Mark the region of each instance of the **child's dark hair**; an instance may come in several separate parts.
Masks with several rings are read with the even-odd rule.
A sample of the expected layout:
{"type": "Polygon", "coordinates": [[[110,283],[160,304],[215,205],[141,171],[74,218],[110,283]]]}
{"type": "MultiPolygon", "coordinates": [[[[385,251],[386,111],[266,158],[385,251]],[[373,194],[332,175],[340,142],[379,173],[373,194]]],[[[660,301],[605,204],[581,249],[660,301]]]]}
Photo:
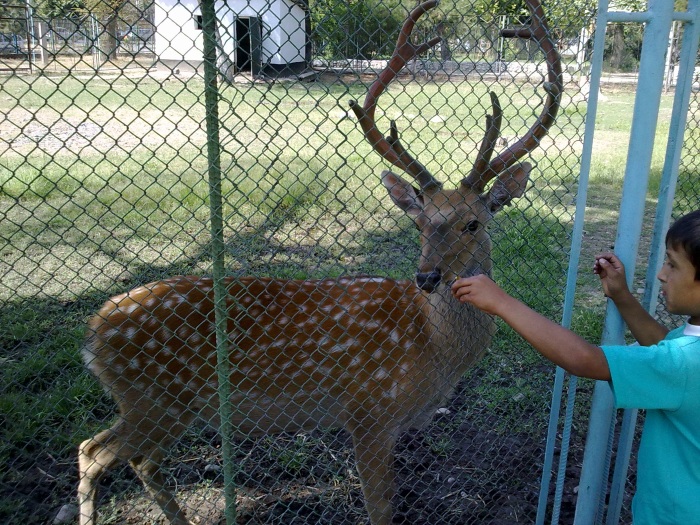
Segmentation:
{"type": "Polygon", "coordinates": [[[700,281],[700,209],[683,216],[673,223],[666,235],[666,245],[677,249],[682,248],[685,252],[696,270],[695,279],[700,281]]]}

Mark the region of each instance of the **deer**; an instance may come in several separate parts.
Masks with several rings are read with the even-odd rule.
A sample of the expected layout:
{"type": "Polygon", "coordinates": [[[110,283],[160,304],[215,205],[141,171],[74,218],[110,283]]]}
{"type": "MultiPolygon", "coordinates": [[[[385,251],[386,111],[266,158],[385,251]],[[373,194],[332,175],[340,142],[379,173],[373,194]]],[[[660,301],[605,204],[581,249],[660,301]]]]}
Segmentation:
{"type": "MultiPolygon", "coordinates": [[[[286,432],[310,431],[320,427],[343,427],[351,436],[365,507],[372,525],[391,524],[395,486],[393,466],[394,445],[405,430],[423,427],[451,395],[465,372],[485,354],[495,330],[492,317],[453,298],[449,284],[460,276],[492,274],[491,243],[487,225],[494,215],[525,193],[532,165],[519,160],[537,147],[554,123],[562,90],[561,64],[538,0],[527,0],[532,24],[509,31],[508,36],[533,39],[544,52],[547,63],[546,97],[540,117],[521,139],[492,158],[502,122],[502,110],[496,94],[490,93],[492,113],[486,116],[486,129],[475,163],[456,189],[447,189],[401,145],[394,121],[386,138],[378,131],[374,116],[379,97],[407,63],[439,42],[439,37],[418,45],[409,40],[417,20],[438,4],[430,0],[412,10],[402,28],[393,55],[368,90],[364,104],[350,103],[368,141],[382,158],[412,177],[411,181],[385,169],[380,178],[394,204],[413,219],[420,232],[420,255],[415,279],[401,280],[379,277],[342,277],[334,279],[285,280],[259,277],[225,278],[232,416],[236,436],[254,437],[286,432]]],[[[128,462],[172,525],[187,525],[188,519],[165,483],[160,467],[167,450],[198,417],[217,425],[219,409],[213,279],[199,276],[176,276],[138,287],[108,300],[88,324],[83,356],[87,367],[114,399],[119,413],[114,425],[81,443],[78,452],[79,474],[78,498],[81,525],[95,525],[98,479],[117,462],[128,462]]]]}

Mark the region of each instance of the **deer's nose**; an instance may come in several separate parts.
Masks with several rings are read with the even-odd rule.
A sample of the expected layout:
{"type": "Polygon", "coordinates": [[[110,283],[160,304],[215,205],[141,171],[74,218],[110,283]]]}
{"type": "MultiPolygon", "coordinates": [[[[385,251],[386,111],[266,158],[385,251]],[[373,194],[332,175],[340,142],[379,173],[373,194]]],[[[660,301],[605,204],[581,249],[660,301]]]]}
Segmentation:
{"type": "Polygon", "coordinates": [[[431,272],[424,273],[420,272],[416,274],[416,283],[419,288],[425,291],[430,292],[434,291],[441,282],[441,270],[437,268],[431,272]]]}

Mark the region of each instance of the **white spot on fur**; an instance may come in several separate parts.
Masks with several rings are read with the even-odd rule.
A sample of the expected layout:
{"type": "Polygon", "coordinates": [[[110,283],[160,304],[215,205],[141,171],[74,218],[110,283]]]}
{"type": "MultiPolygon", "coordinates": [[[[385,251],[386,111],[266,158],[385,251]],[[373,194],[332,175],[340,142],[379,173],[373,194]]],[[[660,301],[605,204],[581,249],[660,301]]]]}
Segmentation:
{"type": "Polygon", "coordinates": [[[155,296],[151,296],[144,301],[143,302],[143,306],[148,309],[152,309],[156,304],[157,303],[157,299],[155,296]]]}
{"type": "Polygon", "coordinates": [[[144,359],[142,355],[138,355],[133,357],[130,362],[129,368],[135,371],[141,371],[144,367],[145,366],[144,359]]]}
{"type": "Polygon", "coordinates": [[[110,339],[114,337],[120,333],[118,329],[116,328],[110,328],[104,332],[103,339],[110,339]]]}
{"type": "Polygon", "coordinates": [[[385,281],[387,279],[380,277],[361,277],[356,279],[357,282],[372,283],[381,283],[385,281]]]}
{"type": "Polygon", "coordinates": [[[389,377],[389,375],[387,371],[383,368],[379,368],[374,374],[374,378],[378,381],[380,381],[388,377],[389,377]]]}
{"type": "Polygon", "coordinates": [[[176,334],[182,341],[186,341],[192,334],[192,330],[187,324],[181,326],[176,330],[176,334]]]}
{"type": "Polygon", "coordinates": [[[120,307],[119,309],[123,312],[128,315],[130,315],[139,308],[139,304],[134,302],[125,307],[120,307]]]}

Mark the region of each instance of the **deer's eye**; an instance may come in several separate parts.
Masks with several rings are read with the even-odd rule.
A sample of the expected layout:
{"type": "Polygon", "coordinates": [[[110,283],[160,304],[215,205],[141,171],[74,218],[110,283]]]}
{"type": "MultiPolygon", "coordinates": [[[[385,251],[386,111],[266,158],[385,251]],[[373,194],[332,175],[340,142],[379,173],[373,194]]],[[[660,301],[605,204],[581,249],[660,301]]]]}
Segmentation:
{"type": "Polygon", "coordinates": [[[464,233],[473,233],[477,231],[480,225],[479,221],[477,220],[471,220],[466,223],[466,224],[462,229],[463,234],[464,233]]]}

